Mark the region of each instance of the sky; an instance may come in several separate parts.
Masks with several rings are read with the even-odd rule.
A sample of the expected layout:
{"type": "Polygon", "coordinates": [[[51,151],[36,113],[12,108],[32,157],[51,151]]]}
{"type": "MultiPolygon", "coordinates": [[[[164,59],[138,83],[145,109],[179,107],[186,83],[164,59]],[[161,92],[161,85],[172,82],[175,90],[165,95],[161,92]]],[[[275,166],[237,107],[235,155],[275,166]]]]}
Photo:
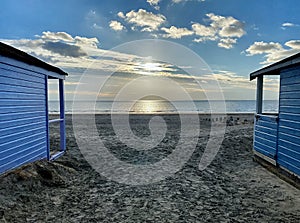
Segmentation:
{"type": "MultiPolygon", "coordinates": [[[[100,0],[66,0],[62,1],[34,0],[2,0],[0,11],[0,41],[20,49],[68,72],[65,90],[67,100],[72,100],[77,86],[86,84],[85,90],[81,92],[87,100],[92,94],[103,100],[114,100],[120,91],[127,86],[128,99],[144,95],[143,90],[156,86],[157,94],[166,95],[179,100],[183,99],[175,85],[166,85],[164,80],[160,83],[157,79],[162,78],[173,80],[186,90],[196,100],[206,99],[209,92],[213,92],[212,86],[220,86],[215,91],[221,91],[226,100],[255,100],[255,81],[249,81],[249,73],[300,51],[300,3],[296,0],[242,0],[100,0]],[[81,79],[83,74],[98,84],[92,92],[85,78],[81,79]],[[192,62],[196,58],[201,58],[202,62],[192,62]],[[193,66],[198,67],[196,74],[193,66]],[[188,52],[195,52],[193,57],[188,52]],[[139,79],[147,76],[147,80],[139,79]],[[135,80],[136,84],[128,84],[135,80]],[[188,53],[192,58],[187,58],[188,53]]],[[[265,77],[265,99],[276,99],[278,95],[278,78],[265,77]]],[[[56,83],[50,83],[50,95],[56,95],[56,83]]],[[[216,95],[215,100],[221,99],[216,95]]]]}

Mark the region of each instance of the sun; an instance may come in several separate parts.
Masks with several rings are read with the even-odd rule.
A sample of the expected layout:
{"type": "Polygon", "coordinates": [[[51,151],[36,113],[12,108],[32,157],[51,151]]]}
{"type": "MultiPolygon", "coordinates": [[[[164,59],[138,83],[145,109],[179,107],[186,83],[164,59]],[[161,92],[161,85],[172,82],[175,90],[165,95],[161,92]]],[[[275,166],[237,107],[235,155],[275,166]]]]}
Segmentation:
{"type": "Polygon", "coordinates": [[[146,71],[162,71],[162,68],[159,63],[153,63],[147,62],[149,63],[142,64],[141,67],[143,69],[146,71]]]}

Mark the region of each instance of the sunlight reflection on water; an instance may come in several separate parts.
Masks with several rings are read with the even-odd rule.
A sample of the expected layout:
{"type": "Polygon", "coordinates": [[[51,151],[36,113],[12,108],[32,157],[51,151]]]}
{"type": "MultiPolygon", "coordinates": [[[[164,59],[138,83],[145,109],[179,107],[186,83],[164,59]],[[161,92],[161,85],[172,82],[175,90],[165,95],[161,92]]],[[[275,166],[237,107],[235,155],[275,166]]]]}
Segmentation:
{"type": "Polygon", "coordinates": [[[176,111],[176,108],[171,104],[173,103],[163,100],[138,100],[132,107],[129,112],[146,113],[165,112],[172,112],[176,111]]]}

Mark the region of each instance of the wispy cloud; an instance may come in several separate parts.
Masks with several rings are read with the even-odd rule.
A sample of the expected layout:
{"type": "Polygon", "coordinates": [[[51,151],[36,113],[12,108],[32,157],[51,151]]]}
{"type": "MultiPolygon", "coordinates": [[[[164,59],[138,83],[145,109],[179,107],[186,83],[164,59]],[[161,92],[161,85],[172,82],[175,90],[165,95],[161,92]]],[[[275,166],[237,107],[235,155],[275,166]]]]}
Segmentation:
{"type": "Polygon", "coordinates": [[[222,87],[223,88],[232,89],[236,88],[245,89],[255,89],[256,86],[254,82],[250,82],[249,84],[249,78],[244,76],[238,75],[235,73],[230,71],[220,70],[215,70],[212,75],[206,75],[202,80],[209,81],[213,78],[217,80],[218,80],[218,82],[222,87]]]}
{"type": "Polygon", "coordinates": [[[299,27],[300,25],[299,24],[295,24],[290,22],[286,22],[281,25],[281,29],[285,30],[286,28],[291,27],[299,27]]]}
{"type": "MultiPolygon", "coordinates": [[[[239,75],[231,71],[221,70],[215,70],[212,74],[201,77],[202,81],[205,81],[209,83],[213,79],[217,80],[223,91],[225,98],[236,99],[240,99],[241,95],[242,97],[251,98],[255,99],[255,94],[256,84],[254,81],[250,82],[248,77],[246,76],[239,75]]],[[[274,78],[266,77],[264,80],[264,89],[268,91],[268,94],[273,95],[273,96],[278,95],[279,87],[279,80],[278,78],[274,78]]]]}
{"type": "Polygon", "coordinates": [[[96,23],[95,22],[92,26],[93,29],[100,30],[104,28],[100,26],[96,23]]]}

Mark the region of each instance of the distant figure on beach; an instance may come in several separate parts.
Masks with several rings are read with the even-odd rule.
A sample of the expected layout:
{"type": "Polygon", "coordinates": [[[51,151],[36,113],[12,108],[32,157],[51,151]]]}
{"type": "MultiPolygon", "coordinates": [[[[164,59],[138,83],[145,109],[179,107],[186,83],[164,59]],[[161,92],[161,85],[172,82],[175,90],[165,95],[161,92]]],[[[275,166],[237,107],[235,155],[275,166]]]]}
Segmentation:
{"type": "Polygon", "coordinates": [[[227,121],[227,125],[229,126],[233,126],[234,125],[234,121],[232,116],[230,116],[230,117],[227,121]]]}

